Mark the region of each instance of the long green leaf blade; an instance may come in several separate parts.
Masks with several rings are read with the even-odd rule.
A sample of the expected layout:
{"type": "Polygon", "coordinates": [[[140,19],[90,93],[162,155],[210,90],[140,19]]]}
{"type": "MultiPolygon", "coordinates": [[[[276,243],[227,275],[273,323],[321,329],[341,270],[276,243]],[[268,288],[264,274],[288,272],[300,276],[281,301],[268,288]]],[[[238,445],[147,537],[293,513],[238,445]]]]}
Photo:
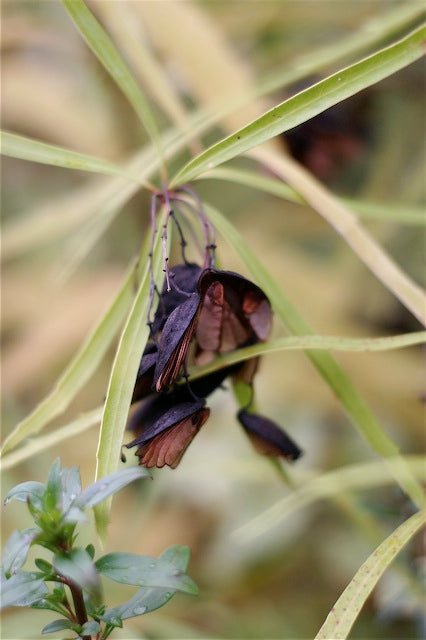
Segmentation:
{"type": "Polygon", "coordinates": [[[318,335],[284,337],[253,345],[220,355],[206,365],[194,368],[189,371],[191,378],[201,377],[227,366],[255,357],[270,353],[291,350],[308,350],[358,352],[378,352],[409,347],[415,345],[424,344],[426,340],[426,331],[420,331],[411,333],[379,338],[346,338],[330,336],[316,336],[318,335]]]}
{"type": "Polygon", "coordinates": [[[194,179],[205,171],[225,162],[296,126],[360,91],[378,82],[420,58],[424,52],[424,42],[426,35],[426,28],[424,27],[413,32],[398,42],[334,74],[283,102],[246,126],[212,146],[191,161],[174,176],[171,186],[176,186],[194,179]]]}
{"type": "Polygon", "coordinates": [[[381,576],[401,550],[425,523],[426,511],[419,511],[401,525],[374,551],[360,568],[333,607],[323,625],[316,636],[315,640],[328,640],[332,638],[337,640],[347,638],[353,625],[367,598],[374,588],[381,576]]]}
{"type": "Polygon", "coordinates": [[[158,129],[147,100],[138,85],[116,48],[114,43],[82,0],[61,0],[74,21],[83,37],[98,59],[117,84],[129,101],[152,140],[160,150],[159,143],[158,129]]]}
{"type": "Polygon", "coordinates": [[[45,143],[41,141],[9,132],[1,131],[0,134],[1,154],[20,159],[64,168],[84,171],[116,176],[124,177],[133,182],[144,184],[140,179],[125,169],[106,160],[85,154],[55,145],[45,143]]]}
{"type": "Polygon", "coordinates": [[[40,453],[53,446],[57,445],[66,439],[77,435],[100,423],[102,415],[102,406],[80,416],[75,420],[47,434],[35,438],[31,438],[28,442],[14,451],[2,456],[2,460],[1,465],[3,469],[10,468],[40,453]]]}
{"type": "MultiPolygon", "coordinates": [[[[203,175],[200,179],[224,180],[250,187],[295,203],[304,204],[305,200],[297,191],[281,180],[264,175],[255,170],[238,168],[227,166],[214,169],[203,175]]],[[[358,216],[369,219],[377,219],[407,225],[425,225],[425,213],[424,208],[404,204],[386,203],[384,204],[343,197],[338,197],[340,201],[350,207],[358,216]]]]}
{"type": "MultiPolygon", "coordinates": [[[[350,491],[368,490],[376,487],[388,485],[394,481],[387,465],[380,458],[376,460],[348,465],[331,471],[319,474],[303,482],[293,491],[235,530],[232,535],[241,544],[252,542],[260,536],[289,518],[296,511],[306,507],[321,500],[331,499],[343,493],[350,491]]],[[[404,461],[414,476],[422,481],[425,474],[426,457],[422,455],[404,456],[404,461]]]]}
{"type": "MultiPolygon", "coordinates": [[[[374,451],[380,456],[393,459],[392,470],[397,480],[414,502],[420,505],[424,502],[424,493],[420,485],[410,474],[403,463],[395,465],[395,460],[399,460],[398,449],[394,442],[389,438],[365,403],[358,394],[349,378],[329,352],[308,350],[307,355],[320,374],[336,395],[355,425],[374,451]]],[[[283,293],[279,285],[263,265],[232,224],[211,205],[205,205],[210,220],[217,229],[239,256],[253,276],[255,280],[268,296],[275,312],[292,334],[299,335],[308,335],[313,333],[310,327],[291,302],[283,293]]]]}
{"type": "MultiPolygon", "coordinates": [[[[121,445],[138,368],[149,333],[147,318],[150,285],[149,272],[149,266],[147,263],[144,272],[140,280],[140,284],[137,295],[122,334],[113,365],[106,398],[98,444],[96,480],[116,471],[120,457],[121,445]]],[[[98,532],[102,538],[105,534],[108,522],[111,500],[107,500],[95,508],[95,515],[98,532]]],[[[162,257],[162,236],[157,231],[153,249],[153,274],[155,282],[159,281],[163,266],[162,257]]],[[[158,222],[158,228],[162,230],[165,219],[165,213],[158,222]]]]}
{"type": "Polygon", "coordinates": [[[265,166],[273,170],[284,180],[293,186],[304,199],[341,235],[352,250],[364,263],[370,270],[402,303],[422,324],[426,327],[426,295],[423,289],[407,274],[400,267],[375,240],[371,234],[366,230],[353,213],[341,204],[328,189],[317,180],[311,174],[288,155],[278,154],[268,149],[259,147],[248,152],[265,166]]]}

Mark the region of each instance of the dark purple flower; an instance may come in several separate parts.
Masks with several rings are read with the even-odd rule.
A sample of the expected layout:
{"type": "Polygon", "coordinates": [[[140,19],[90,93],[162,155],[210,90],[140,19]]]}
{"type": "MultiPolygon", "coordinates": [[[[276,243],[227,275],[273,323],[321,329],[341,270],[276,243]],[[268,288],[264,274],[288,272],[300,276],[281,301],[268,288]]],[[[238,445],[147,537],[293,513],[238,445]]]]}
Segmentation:
{"type": "Polygon", "coordinates": [[[157,392],[163,390],[177,378],[186,359],[191,340],[195,336],[196,348],[196,362],[201,363],[210,360],[216,354],[228,352],[243,346],[265,340],[270,333],[272,313],[269,301],[260,288],[241,276],[232,272],[205,269],[198,280],[197,291],[174,309],[164,324],[158,347],[158,354],[153,381],[157,392]]]}
{"type": "Polygon", "coordinates": [[[301,456],[302,452],[300,449],[274,422],[267,418],[253,413],[249,413],[245,408],[238,412],[237,417],[239,421],[245,430],[255,448],[259,453],[272,456],[281,456],[290,460],[296,460],[301,456]]]}
{"type": "MultiPolygon", "coordinates": [[[[167,408],[161,412],[159,404],[154,401],[159,398],[154,396],[154,400],[149,404],[148,410],[143,406],[143,412],[136,414],[136,418],[151,416],[151,422],[142,426],[140,434],[131,442],[126,445],[127,449],[138,445],[136,454],[139,458],[139,463],[148,467],[161,467],[167,465],[174,469],[179,463],[188,446],[210,415],[210,411],[205,405],[205,400],[201,400],[181,403],[167,408]]],[[[136,431],[138,427],[137,421],[133,419],[133,427],[136,431]]]]}

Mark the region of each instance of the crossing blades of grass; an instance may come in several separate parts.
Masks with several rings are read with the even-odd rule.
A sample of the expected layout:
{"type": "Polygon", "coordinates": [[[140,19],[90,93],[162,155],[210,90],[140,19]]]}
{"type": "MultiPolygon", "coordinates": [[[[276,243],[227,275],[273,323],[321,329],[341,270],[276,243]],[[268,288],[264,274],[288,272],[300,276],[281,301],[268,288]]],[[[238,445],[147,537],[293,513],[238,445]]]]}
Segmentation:
{"type": "Polygon", "coordinates": [[[299,164],[291,158],[283,154],[277,154],[269,149],[257,148],[248,152],[265,166],[274,171],[291,186],[341,235],[349,246],[377,278],[381,281],[422,324],[426,327],[426,298],[425,293],[395,262],[374,239],[358,220],[334,195],[299,164]]]}
{"type": "Polygon", "coordinates": [[[420,28],[394,44],[334,74],[283,102],[236,132],[215,144],[185,165],[174,177],[170,183],[173,187],[194,179],[205,171],[215,167],[310,119],[321,112],[385,78],[420,58],[424,52],[424,42],[426,35],[426,28],[420,28]]]}
{"type": "Polygon", "coordinates": [[[82,36],[98,59],[114,80],[133,107],[141,122],[159,151],[160,157],[162,155],[157,126],[148,102],[130,71],[118,52],[114,43],[88,8],[83,0],[61,0],[74,21],[82,36]]]}
{"type": "Polygon", "coordinates": [[[2,469],[10,468],[44,451],[48,448],[58,444],[64,440],[75,436],[100,423],[102,415],[102,406],[80,416],[75,420],[47,434],[31,439],[21,447],[14,451],[4,456],[1,463],[2,469]]]}
{"type": "MultiPolygon", "coordinates": [[[[22,440],[39,431],[54,418],[62,413],[91,376],[96,369],[118,331],[131,305],[134,295],[133,290],[135,279],[140,270],[133,266],[128,273],[120,290],[101,320],[89,336],[63,373],[50,394],[23,420],[14,429],[5,440],[2,450],[2,456],[19,444],[22,440]]],[[[148,237],[141,253],[141,264],[145,260],[148,252],[148,237]]]]}
{"type": "Polygon", "coordinates": [[[347,638],[353,625],[357,618],[366,600],[389,565],[403,548],[425,523],[426,511],[419,511],[401,525],[374,551],[360,568],[337,601],[331,610],[324,624],[316,636],[315,640],[343,639],[347,638]]]}

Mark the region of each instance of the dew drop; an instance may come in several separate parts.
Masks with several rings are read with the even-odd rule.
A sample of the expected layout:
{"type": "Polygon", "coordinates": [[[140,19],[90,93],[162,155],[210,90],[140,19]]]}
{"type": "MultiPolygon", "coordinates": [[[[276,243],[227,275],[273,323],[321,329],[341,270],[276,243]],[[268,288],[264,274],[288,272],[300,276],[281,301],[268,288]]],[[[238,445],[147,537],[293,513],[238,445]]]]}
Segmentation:
{"type": "Polygon", "coordinates": [[[134,608],[133,613],[136,615],[141,615],[146,612],[147,607],[143,606],[139,606],[134,608]]]}

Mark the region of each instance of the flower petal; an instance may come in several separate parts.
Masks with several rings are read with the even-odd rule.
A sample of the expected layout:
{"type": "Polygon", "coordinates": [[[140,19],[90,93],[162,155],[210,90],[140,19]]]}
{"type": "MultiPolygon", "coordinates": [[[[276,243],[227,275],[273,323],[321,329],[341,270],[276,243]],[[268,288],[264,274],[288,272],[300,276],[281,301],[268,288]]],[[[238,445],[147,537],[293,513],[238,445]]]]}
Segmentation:
{"type": "Polygon", "coordinates": [[[161,336],[158,348],[158,356],[153,378],[155,387],[158,393],[176,379],[185,360],[189,345],[193,335],[199,308],[200,297],[198,293],[193,293],[185,302],[181,304],[172,312],[164,326],[161,336]]]}
{"type": "Polygon", "coordinates": [[[244,428],[252,443],[257,451],[262,454],[274,456],[282,456],[290,460],[295,460],[301,456],[302,452],[300,449],[274,422],[267,418],[253,413],[249,413],[245,408],[238,412],[237,417],[244,428]]]}
{"type": "Polygon", "coordinates": [[[210,415],[210,410],[207,408],[200,408],[187,417],[168,428],[162,431],[156,436],[152,438],[137,450],[136,454],[140,459],[140,464],[150,467],[156,466],[160,468],[167,464],[172,468],[176,468],[188,446],[210,415]]]}

